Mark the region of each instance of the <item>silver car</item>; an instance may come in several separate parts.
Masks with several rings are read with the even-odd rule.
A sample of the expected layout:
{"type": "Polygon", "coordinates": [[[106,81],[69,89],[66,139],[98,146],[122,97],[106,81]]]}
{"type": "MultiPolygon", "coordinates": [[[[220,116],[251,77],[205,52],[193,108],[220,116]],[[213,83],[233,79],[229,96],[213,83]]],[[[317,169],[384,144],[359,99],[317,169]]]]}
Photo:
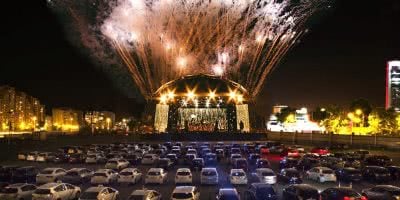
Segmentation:
{"type": "Polygon", "coordinates": [[[69,170],[68,170],[64,176],[61,179],[63,182],[73,184],[80,184],[84,183],[89,182],[94,173],[94,172],[88,169],[84,168],[74,168],[69,170]]]}
{"type": "Polygon", "coordinates": [[[200,180],[201,184],[211,184],[215,185],[218,184],[219,180],[218,172],[217,172],[216,168],[203,168],[201,172],[201,175],[200,180]]]}
{"type": "Polygon", "coordinates": [[[162,184],[167,182],[167,173],[164,169],[160,168],[150,168],[145,178],[145,184],[151,183],[155,183],[162,184]]]}
{"type": "Polygon", "coordinates": [[[255,176],[258,178],[259,182],[263,183],[272,184],[276,184],[277,180],[277,176],[273,170],[268,168],[258,168],[257,170],[256,168],[255,176]]]}
{"type": "Polygon", "coordinates": [[[119,200],[119,191],[113,188],[101,186],[97,186],[99,187],[91,187],[86,190],[80,197],[79,200],[119,200]]]}
{"type": "Polygon", "coordinates": [[[43,185],[36,189],[34,193],[32,195],[32,200],[55,200],[53,199],[60,200],[71,200],[78,199],[82,190],[78,187],[67,183],[48,183],[44,185],[43,185]]]}
{"type": "Polygon", "coordinates": [[[35,185],[23,183],[16,183],[18,184],[13,184],[6,187],[0,192],[0,199],[3,200],[30,200],[32,199],[32,195],[33,193],[37,188],[35,185]]]}
{"type": "Polygon", "coordinates": [[[66,171],[65,169],[59,168],[46,168],[40,172],[36,177],[36,183],[39,184],[54,182],[56,182],[62,178],[65,175],[66,171]]]}

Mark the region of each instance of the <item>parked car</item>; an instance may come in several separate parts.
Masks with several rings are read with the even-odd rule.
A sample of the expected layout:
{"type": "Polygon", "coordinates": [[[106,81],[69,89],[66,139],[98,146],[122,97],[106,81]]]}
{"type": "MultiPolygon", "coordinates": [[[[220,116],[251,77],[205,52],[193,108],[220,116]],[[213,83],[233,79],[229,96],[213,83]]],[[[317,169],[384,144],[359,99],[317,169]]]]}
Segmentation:
{"type": "Polygon", "coordinates": [[[217,155],[214,153],[207,153],[205,156],[205,164],[208,166],[214,166],[216,165],[218,160],[217,159],[217,155]]]}
{"type": "Polygon", "coordinates": [[[167,176],[168,173],[162,168],[150,168],[145,178],[145,184],[154,183],[163,184],[167,182],[168,181],[167,176]]]}
{"type": "Polygon", "coordinates": [[[18,166],[2,166],[4,167],[0,167],[0,182],[15,182],[11,179],[13,178],[13,174],[15,173],[18,168],[21,168],[18,166]]]}
{"type": "Polygon", "coordinates": [[[118,178],[118,183],[124,183],[135,184],[139,182],[142,178],[142,174],[140,170],[136,168],[125,168],[119,173],[118,178]]]}
{"type": "Polygon", "coordinates": [[[364,160],[364,166],[382,166],[382,167],[391,165],[392,163],[392,158],[391,160],[388,156],[382,155],[376,155],[368,157],[364,160]]]}
{"type": "Polygon", "coordinates": [[[393,181],[394,180],[400,180],[400,166],[390,166],[386,167],[389,171],[391,175],[393,181]]]}
{"type": "Polygon", "coordinates": [[[36,161],[39,162],[52,162],[54,160],[55,156],[55,154],[51,152],[42,152],[44,153],[39,153],[36,158],[36,161]]]}
{"type": "Polygon", "coordinates": [[[237,158],[239,159],[235,159],[233,162],[232,167],[234,169],[242,169],[247,172],[249,170],[249,166],[247,160],[244,158],[237,158]]]}
{"type": "Polygon", "coordinates": [[[73,168],[69,170],[68,170],[62,178],[61,177],[62,182],[73,184],[82,184],[90,181],[94,173],[94,172],[88,169],[84,168],[73,168]]]}
{"type": "Polygon", "coordinates": [[[400,188],[395,186],[389,185],[377,185],[371,188],[367,189],[366,189],[362,191],[362,195],[366,197],[369,200],[395,200],[400,199],[400,188]]]}
{"type": "Polygon", "coordinates": [[[271,184],[276,184],[277,180],[277,177],[275,173],[272,169],[268,168],[257,168],[255,174],[256,179],[257,177],[258,182],[263,183],[271,184]]]}
{"type": "Polygon", "coordinates": [[[36,161],[36,159],[39,153],[38,151],[34,151],[29,153],[28,152],[26,160],[29,161],[36,161]]]}
{"type": "Polygon", "coordinates": [[[337,187],[333,188],[328,188],[321,192],[320,195],[320,199],[323,200],[335,200],[342,199],[347,200],[345,199],[360,200],[367,200],[367,198],[363,196],[351,188],[341,187],[337,187]]]}
{"type": "Polygon", "coordinates": [[[192,173],[190,169],[188,168],[179,168],[176,173],[175,178],[175,184],[192,184],[192,173]]]}
{"type": "Polygon", "coordinates": [[[66,173],[66,170],[61,168],[46,168],[41,171],[41,172],[37,174],[36,178],[36,182],[37,184],[41,184],[55,182],[59,181],[66,173]]]}
{"type": "Polygon", "coordinates": [[[366,180],[377,182],[385,182],[390,180],[391,179],[391,175],[388,169],[378,166],[367,166],[362,169],[363,178],[366,180]]]}
{"type": "Polygon", "coordinates": [[[110,159],[110,161],[109,159],[105,165],[106,170],[107,169],[120,170],[127,168],[129,166],[129,162],[127,160],[123,159],[110,159]]]}
{"type": "Polygon", "coordinates": [[[141,162],[142,158],[134,154],[127,154],[129,155],[125,156],[125,158],[130,164],[130,165],[134,166],[132,165],[139,165],[141,162]]]}
{"type": "Polygon", "coordinates": [[[83,192],[79,199],[80,200],[119,200],[119,191],[116,190],[116,189],[109,187],[99,186],[95,186],[97,187],[92,187],[88,188],[85,192],[83,192]]]}
{"type": "Polygon", "coordinates": [[[317,181],[321,183],[328,182],[336,182],[337,178],[333,170],[329,168],[325,167],[314,167],[306,172],[306,177],[309,179],[317,181]]]}
{"type": "Polygon", "coordinates": [[[360,170],[353,168],[344,168],[340,169],[337,169],[336,172],[335,171],[338,180],[348,182],[357,182],[362,180],[362,175],[361,170],[360,170]]]}
{"type": "Polygon", "coordinates": [[[214,185],[218,184],[219,180],[219,176],[217,171],[216,168],[203,168],[201,172],[200,179],[201,184],[209,184],[214,185]]]}
{"type": "Polygon", "coordinates": [[[143,157],[141,163],[142,161],[142,164],[146,165],[150,165],[156,163],[159,158],[160,157],[155,154],[145,154],[143,157]]]}
{"type": "Polygon", "coordinates": [[[29,153],[23,152],[19,152],[17,155],[17,159],[20,160],[24,161],[27,160],[27,154],[29,153]]]}
{"type": "Polygon", "coordinates": [[[231,169],[230,171],[229,178],[229,182],[233,185],[247,185],[248,181],[247,175],[243,169],[231,169]]]}
{"type": "Polygon", "coordinates": [[[77,153],[75,154],[71,154],[69,157],[69,163],[75,164],[84,163],[86,159],[86,155],[81,153],[77,153]]]}
{"type": "Polygon", "coordinates": [[[306,184],[293,184],[295,185],[291,185],[283,189],[282,194],[282,199],[285,200],[301,200],[305,199],[310,200],[318,200],[319,198],[319,194],[318,190],[310,185],[306,184]]]}
{"type": "Polygon", "coordinates": [[[98,169],[93,175],[91,178],[90,183],[93,185],[108,185],[114,183],[116,183],[118,178],[118,173],[113,170],[109,169],[98,169]]]}
{"type": "Polygon", "coordinates": [[[16,169],[16,170],[13,174],[12,178],[13,182],[18,183],[34,183],[36,180],[36,176],[39,172],[39,170],[37,167],[31,166],[25,166],[27,167],[23,167],[16,169]]]}
{"type": "Polygon", "coordinates": [[[321,165],[319,159],[314,157],[304,157],[299,160],[297,166],[295,167],[299,170],[306,171],[312,168],[317,167],[321,165]]]}
{"type": "Polygon", "coordinates": [[[184,157],[184,164],[189,165],[191,165],[193,160],[198,157],[195,155],[197,154],[193,154],[189,153],[191,154],[186,154],[184,157]]]}
{"type": "Polygon", "coordinates": [[[300,159],[296,157],[286,157],[280,160],[280,162],[279,167],[280,165],[280,169],[289,168],[296,168],[298,164],[300,159]]]}
{"type": "Polygon", "coordinates": [[[242,158],[242,155],[240,154],[231,154],[229,161],[231,165],[232,164],[233,164],[236,159],[242,158]]]}
{"type": "Polygon", "coordinates": [[[322,154],[322,156],[326,155],[330,153],[329,149],[326,147],[317,147],[313,148],[310,152],[321,156],[322,154]]]}
{"type": "Polygon", "coordinates": [[[222,188],[217,192],[216,199],[217,200],[240,200],[240,196],[238,192],[235,188],[222,188]]]}
{"type": "Polygon", "coordinates": [[[105,163],[107,162],[107,158],[104,156],[100,154],[90,154],[92,155],[87,155],[85,161],[86,164],[94,164],[105,163]]]}
{"type": "Polygon", "coordinates": [[[260,154],[256,153],[251,153],[248,158],[249,162],[251,165],[255,165],[258,159],[259,160],[261,158],[260,154]]]}
{"type": "Polygon", "coordinates": [[[78,199],[80,196],[81,190],[79,187],[66,183],[47,183],[37,188],[32,195],[32,200],[39,200],[48,199],[50,196],[52,199],[63,200],[71,200],[78,199]]]}
{"type": "Polygon", "coordinates": [[[202,170],[205,165],[204,164],[204,159],[202,158],[197,158],[193,159],[191,166],[192,169],[195,170],[202,170]]]}
{"type": "Polygon", "coordinates": [[[259,158],[261,159],[257,159],[256,164],[256,168],[271,168],[270,161],[269,163],[268,159],[264,158],[259,158]]]}
{"type": "Polygon", "coordinates": [[[0,199],[5,200],[30,200],[32,197],[33,192],[38,188],[36,186],[32,184],[22,183],[17,183],[8,186],[4,188],[0,191],[0,199]]]}
{"type": "Polygon", "coordinates": [[[295,168],[284,168],[286,169],[282,169],[278,175],[278,180],[283,183],[288,184],[300,184],[303,182],[299,171],[295,168]]]}
{"type": "Polygon", "coordinates": [[[173,191],[171,196],[171,200],[188,200],[186,199],[195,200],[200,200],[200,192],[197,187],[193,186],[177,186],[173,191]]]}
{"type": "Polygon", "coordinates": [[[55,163],[65,163],[69,162],[69,155],[65,153],[59,153],[55,154],[53,161],[55,163]]]}
{"type": "Polygon", "coordinates": [[[129,197],[128,200],[160,200],[162,199],[162,195],[158,191],[145,189],[140,189],[132,192],[129,197]]]}
{"type": "Polygon", "coordinates": [[[179,160],[176,154],[170,153],[171,154],[167,154],[166,157],[166,158],[170,159],[173,164],[173,165],[177,165],[179,160]]]}
{"type": "Polygon", "coordinates": [[[275,191],[272,185],[263,183],[252,183],[246,191],[245,190],[244,196],[244,200],[277,200],[278,198],[278,196],[275,191]]]}

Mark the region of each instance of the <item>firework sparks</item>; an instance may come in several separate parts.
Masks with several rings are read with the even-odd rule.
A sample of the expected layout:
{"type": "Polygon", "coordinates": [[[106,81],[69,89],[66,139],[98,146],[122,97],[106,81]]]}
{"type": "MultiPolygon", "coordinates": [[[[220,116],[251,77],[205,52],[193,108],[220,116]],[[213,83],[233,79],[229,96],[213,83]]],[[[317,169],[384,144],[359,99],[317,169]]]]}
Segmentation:
{"type": "MultiPolygon", "coordinates": [[[[109,54],[116,53],[117,56],[129,70],[134,81],[145,98],[150,98],[157,89],[164,83],[187,74],[210,73],[236,81],[244,85],[253,97],[258,95],[267,77],[297,40],[304,34],[306,20],[321,8],[329,4],[328,0],[232,0],[116,0],[110,2],[105,0],[87,0],[87,5],[79,1],[57,0],[52,0],[50,4],[60,10],[66,9],[80,25],[79,32],[91,32],[92,38],[97,41],[97,49],[114,48],[109,54]],[[82,31],[85,23],[93,29],[82,31]],[[89,10],[94,15],[89,15],[89,10]]],[[[92,48],[93,42],[86,47],[92,48]]]]}

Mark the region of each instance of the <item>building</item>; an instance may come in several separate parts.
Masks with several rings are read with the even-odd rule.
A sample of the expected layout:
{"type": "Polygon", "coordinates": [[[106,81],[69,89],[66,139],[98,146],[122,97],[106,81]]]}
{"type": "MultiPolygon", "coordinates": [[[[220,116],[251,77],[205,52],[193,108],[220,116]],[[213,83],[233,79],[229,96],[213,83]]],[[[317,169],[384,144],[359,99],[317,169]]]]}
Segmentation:
{"type": "Polygon", "coordinates": [[[84,116],[85,122],[86,124],[91,127],[98,130],[112,130],[115,125],[115,113],[107,111],[93,111],[85,113],[85,118],[84,116]]]}
{"type": "Polygon", "coordinates": [[[12,87],[8,86],[0,86],[0,131],[28,131],[36,130],[43,126],[45,122],[45,106],[41,104],[37,98],[30,96],[23,92],[19,91],[12,87]]]}
{"type": "Polygon", "coordinates": [[[154,125],[155,130],[161,132],[169,131],[176,132],[226,132],[239,131],[250,132],[250,125],[248,103],[248,94],[244,87],[239,84],[229,80],[209,75],[201,74],[197,75],[188,76],[166,83],[157,90],[154,98],[156,102],[154,125]]]}
{"type": "Polygon", "coordinates": [[[396,61],[390,61],[387,63],[386,84],[386,101],[385,105],[386,109],[393,108],[398,112],[400,111],[400,61],[398,60],[396,61]]]}
{"type": "Polygon", "coordinates": [[[80,130],[80,129],[83,125],[83,112],[81,111],[69,108],[53,108],[52,111],[52,124],[55,130],[61,131],[72,132],[76,132],[80,130]]]}

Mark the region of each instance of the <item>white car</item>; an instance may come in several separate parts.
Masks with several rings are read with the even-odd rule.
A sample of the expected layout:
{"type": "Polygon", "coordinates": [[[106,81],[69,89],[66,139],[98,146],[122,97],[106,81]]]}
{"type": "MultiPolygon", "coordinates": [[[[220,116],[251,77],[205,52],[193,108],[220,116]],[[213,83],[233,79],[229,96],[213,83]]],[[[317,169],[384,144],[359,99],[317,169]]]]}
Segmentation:
{"type": "Polygon", "coordinates": [[[39,153],[36,158],[36,161],[39,162],[47,162],[49,158],[54,157],[54,154],[50,152],[42,152],[44,153],[39,153]]]}
{"type": "Polygon", "coordinates": [[[66,173],[66,170],[61,168],[44,168],[40,173],[36,175],[36,183],[39,184],[47,183],[56,182],[62,178],[66,173]]]}
{"type": "Polygon", "coordinates": [[[85,160],[85,163],[88,164],[95,164],[99,162],[99,160],[104,159],[104,157],[103,157],[99,154],[90,154],[89,156],[88,154],[85,160]]]}
{"type": "Polygon", "coordinates": [[[277,180],[277,176],[273,170],[269,168],[260,168],[256,169],[255,175],[258,179],[259,182],[264,183],[271,184],[276,184],[277,180]]]}
{"type": "Polygon", "coordinates": [[[142,173],[136,168],[125,168],[127,169],[123,169],[119,174],[118,179],[118,183],[126,183],[133,184],[137,183],[141,180],[142,176],[142,173]]]}
{"type": "Polygon", "coordinates": [[[152,183],[157,183],[162,184],[167,182],[167,173],[164,169],[160,168],[150,168],[145,178],[145,184],[152,183]]]}
{"type": "Polygon", "coordinates": [[[105,168],[108,169],[121,170],[128,167],[129,166],[129,162],[127,160],[123,159],[110,159],[110,161],[109,159],[105,165],[105,168]]]}
{"type": "Polygon", "coordinates": [[[234,164],[235,159],[243,158],[242,157],[242,155],[240,154],[231,154],[230,159],[230,163],[233,164],[234,164]]]}
{"type": "Polygon", "coordinates": [[[43,185],[36,189],[34,193],[32,195],[32,200],[54,200],[52,199],[61,200],[71,200],[78,199],[82,190],[78,187],[67,183],[48,183],[44,185],[43,185]]]}
{"type": "Polygon", "coordinates": [[[217,171],[216,168],[203,168],[201,172],[200,180],[201,184],[210,184],[214,185],[218,184],[219,180],[219,176],[217,171]]]}
{"type": "Polygon", "coordinates": [[[110,169],[98,169],[93,175],[90,182],[92,185],[107,184],[116,183],[118,178],[118,173],[110,169]]]}
{"type": "Polygon", "coordinates": [[[98,187],[92,187],[88,188],[85,192],[83,192],[79,199],[80,200],[119,200],[119,191],[113,188],[101,186],[96,186],[98,187]]]}
{"type": "Polygon", "coordinates": [[[33,192],[38,188],[34,185],[32,184],[20,183],[16,183],[18,184],[13,184],[6,187],[0,192],[0,199],[5,200],[30,200],[32,197],[33,192]]]}
{"type": "Polygon", "coordinates": [[[190,169],[188,168],[179,168],[176,173],[175,178],[175,184],[192,184],[192,173],[190,169]]]}
{"type": "Polygon", "coordinates": [[[247,185],[248,181],[247,175],[243,169],[231,169],[229,176],[229,180],[231,184],[236,185],[247,185]]]}
{"type": "Polygon", "coordinates": [[[193,186],[177,186],[173,191],[171,196],[171,200],[200,200],[200,193],[197,187],[193,186]]]}
{"type": "Polygon", "coordinates": [[[150,165],[155,163],[159,158],[160,157],[155,154],[145,154],[142,159],[141,163],[145,165],[150,165]]]}
{"type": "Polygon", "coordinates": [[[326,182],[336,182],[337,178],[334,171],[332,169],[325,167],[314,167],[306,172],[306,176],[309,180],[310,179],[317,181],[321,183],[326,182]]]}

